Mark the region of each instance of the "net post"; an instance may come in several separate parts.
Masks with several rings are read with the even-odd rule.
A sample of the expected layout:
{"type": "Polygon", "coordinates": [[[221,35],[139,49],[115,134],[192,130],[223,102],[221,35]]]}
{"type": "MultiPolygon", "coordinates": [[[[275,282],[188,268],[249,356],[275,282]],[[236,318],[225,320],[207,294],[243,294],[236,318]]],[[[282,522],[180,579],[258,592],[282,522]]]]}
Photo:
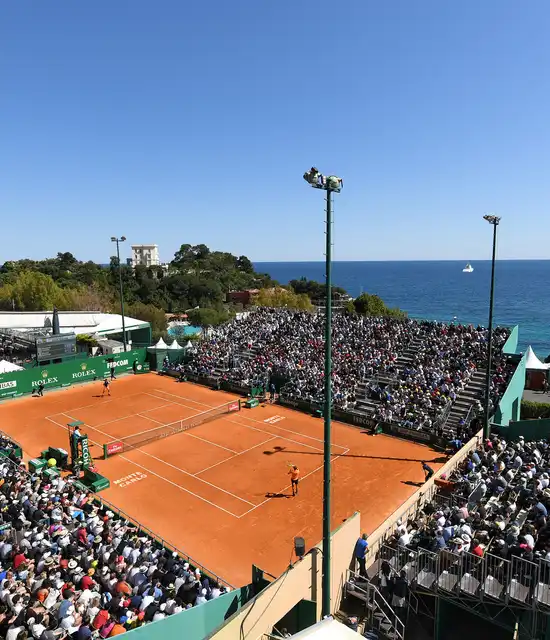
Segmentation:
{"type": "Polygon", "coordinates": [[[239,409],[238,410],[240,411],[242,407],[242,401],[239,397],[238,401],[238,405],[239,409]]]}
{"type": "Polygon", "coordinates": [[[107,445],[105,443],[103,446],[103,458],[105,461],[108,457],[107,445]]]}

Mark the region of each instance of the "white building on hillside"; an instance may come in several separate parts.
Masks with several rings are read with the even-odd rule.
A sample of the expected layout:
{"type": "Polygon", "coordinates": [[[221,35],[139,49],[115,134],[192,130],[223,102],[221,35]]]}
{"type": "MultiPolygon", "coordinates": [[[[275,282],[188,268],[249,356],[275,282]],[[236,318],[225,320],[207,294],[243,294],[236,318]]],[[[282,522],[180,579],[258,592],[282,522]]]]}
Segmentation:
{"type": "Polygon", "coordinates": [[[148,267],[155,266],[159,266],[160,264],[158,245],[154,244],[143,244],[139,245],[131,245],[132,254],[131,265],[133,267],[140,265],[148,267]]]}

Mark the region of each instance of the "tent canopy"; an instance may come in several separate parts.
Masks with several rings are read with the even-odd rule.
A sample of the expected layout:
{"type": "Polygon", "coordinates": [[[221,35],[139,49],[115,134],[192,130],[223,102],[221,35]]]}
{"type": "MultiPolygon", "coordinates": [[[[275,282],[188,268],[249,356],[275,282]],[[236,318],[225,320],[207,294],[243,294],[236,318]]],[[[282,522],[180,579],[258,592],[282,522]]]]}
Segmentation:
{"type": "Polygon", "coordinates": [[[164,342],[163,338],[161,337],[158,342],[154,345],[150,347],[148,347],[148,351],[162,350],[166,350],[168,349],[168,345],[164,342]]]}
{"type": "Polygon", "coordinates": [[[531,346],[529,346],[526,352],[526,370],[547,370],[550,368],[550,364],[546,364],[540,361],[534,352],[531,346]]]}
{"type": "Polygon", "coordinates": [[[179,350],[183,348],[184,347],[181,347],[175,338],[171,345],[169,345],[168,349],[171,350],[179,350]]]}
{"type": "Polygon", "coordinates": [[[357,633],[343,624],[331,618],[327,618],[300,632],[292,636],[293,639],[324,640],[355,640],[359,637],[357,633]]]}
{"type": "Polygon", "coordinates": [[[14,364],[5,360],[1,360],[0,363],[0,374],[9,372],[20,371],[24,369],[24,368],[14,364]]]}

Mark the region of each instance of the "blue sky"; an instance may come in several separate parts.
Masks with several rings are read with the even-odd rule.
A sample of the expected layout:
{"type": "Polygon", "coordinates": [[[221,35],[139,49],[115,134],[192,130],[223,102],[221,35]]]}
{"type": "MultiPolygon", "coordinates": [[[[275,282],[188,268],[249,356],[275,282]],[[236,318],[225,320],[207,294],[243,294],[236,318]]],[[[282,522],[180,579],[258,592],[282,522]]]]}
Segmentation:
{"type": "Polygon", "coordinates": [[[335,260],[448,259],[474,260],[490,258],[491,229],[481,216],[491,210],[501,215],[499,254],[501,258],[549,258],[550,80],[549,3],[545,0],[463,0],[454,3],[431,0],[281,2],[211,0],[207,2],[120,0],[33,2],[2,2],[0,18],[0,260],[50,256],[68,250],[80,258],[105,262],[111,253],[110,235],[126,235],[130,243],[158,243],[162,259],[169,260],[182,242],[199,243],[264,261],[323,259],[323,194],[307,187],[301,176],[313,163],[325,172],[344,176],[345,188],[335,203],[335,260]]]}

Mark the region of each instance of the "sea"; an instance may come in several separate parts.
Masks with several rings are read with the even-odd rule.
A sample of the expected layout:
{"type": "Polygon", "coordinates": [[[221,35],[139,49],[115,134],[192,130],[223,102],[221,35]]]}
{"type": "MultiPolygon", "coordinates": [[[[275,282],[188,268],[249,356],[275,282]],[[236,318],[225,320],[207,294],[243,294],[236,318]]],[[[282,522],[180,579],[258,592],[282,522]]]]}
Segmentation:
{"type": "MultiPolygon", "coordinates": [[[[333,284],[344,288],[355,298],[363,292],[380,296],[387,306],[400,308],[412,318],[488,326],[491,261],[477,261],[471,263],[474,269],[473,273],[462,273],[466,263],[454,261],[397,261],[347,262],[333,262],[333,284]]],[[[495,275],[494,324],[512,327],[519,324],[519,338],[518,351],[524,352],[529,345],[543,361],[550,353],[550,260],[500,260],[496,262],[495,275]]],[[[258,272],[266,273],[282,284],[303,277],[320,282],[325,282],[325,262],[258,262],[253,265],[258,272]]]]}

